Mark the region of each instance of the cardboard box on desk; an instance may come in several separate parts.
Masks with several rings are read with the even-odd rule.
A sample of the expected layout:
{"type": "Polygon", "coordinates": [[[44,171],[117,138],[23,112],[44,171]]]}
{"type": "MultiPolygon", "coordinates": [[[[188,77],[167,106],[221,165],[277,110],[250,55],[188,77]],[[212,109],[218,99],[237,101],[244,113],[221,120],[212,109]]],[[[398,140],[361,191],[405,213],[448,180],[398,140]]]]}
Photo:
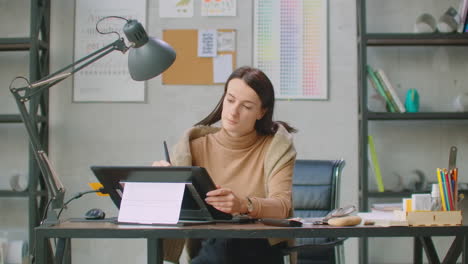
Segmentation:
{"type": "Polygon", "coordinates": [[[393,212],[399,219],[403,220],[407,220],[410,226],[428,226],[458,225],[462,225],[462,216],[461,211],[414,211],[406,212],[397,210],[393,212]]]}

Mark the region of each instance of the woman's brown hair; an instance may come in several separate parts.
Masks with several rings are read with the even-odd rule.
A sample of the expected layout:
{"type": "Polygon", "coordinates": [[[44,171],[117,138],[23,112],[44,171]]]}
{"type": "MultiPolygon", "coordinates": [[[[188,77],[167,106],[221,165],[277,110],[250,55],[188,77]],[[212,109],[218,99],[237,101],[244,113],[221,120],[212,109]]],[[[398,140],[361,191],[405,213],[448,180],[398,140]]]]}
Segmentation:
{"type": "Polygon", "coordinates": [[[256,121],[255,128],[258,134],[269,135],[275,134],[278,128],[278,124],[280,124],[286,128],[288,132],[297,132],[297,130],[285,122],[281,121],[273,121],[273,117],[275,98],[273,86],[269,78],[260,70],[249,66],[245,66],[237,69],[231,74],[225,84],[223,95],[212,112],[206,117],[194,125],[211,125],[221,120],[221,115],[223,107],[223,102],[226,95],[228,84],[232,79],[241,79],[250,87],[254,90],[259,97],[262,103],[262,109],[267,109],[262,119],[256,121]]]}

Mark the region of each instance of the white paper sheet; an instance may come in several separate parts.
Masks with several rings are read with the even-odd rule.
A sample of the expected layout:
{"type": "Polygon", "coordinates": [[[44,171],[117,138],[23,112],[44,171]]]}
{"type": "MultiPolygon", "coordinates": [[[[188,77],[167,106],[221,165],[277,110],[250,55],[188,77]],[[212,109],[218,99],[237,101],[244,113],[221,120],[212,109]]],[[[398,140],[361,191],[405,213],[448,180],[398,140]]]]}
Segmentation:
{"type": "Polygon", "coordinates": [[[214,83],[224,83],[233,71],[232,62],[232,55],[230,54],[224,54],[226,55],[221,55],[214,58],[213,59],[213,71],[214,83]]]}
{"type": "Polygon", "coordinates": [[[163,18],[182,18],[193,17],[194,4],[194,0],[159,0],[159,16],[163,18]]]}
{"type": "Polygon", "coordinates": [[[215,57],[217,54],[217,30],[199,30],[198,33],[198,56],[201,57],[215,57]]]}
{"type": "Polygon", "coordinates": [[[201,15],[204,16],[236,16],[236,9],[237,1],[235,0],[205,0],[201,1],[201,15]]]}
{"type": "Polygon", "coordinates": [[[236,34],[235,30],[230,32],[218,32],[217,39],[217,51],[219,52],[223,52],[225,51],[230,52],[234,52],[235,50],[235,40],[236,34]]]}
{"type": "Polygon", "coordinates": [[[176,224],[179,219],[185,183],[168,183],[126,182],[117,221],[122,222],[148,224],[176,224]]]}

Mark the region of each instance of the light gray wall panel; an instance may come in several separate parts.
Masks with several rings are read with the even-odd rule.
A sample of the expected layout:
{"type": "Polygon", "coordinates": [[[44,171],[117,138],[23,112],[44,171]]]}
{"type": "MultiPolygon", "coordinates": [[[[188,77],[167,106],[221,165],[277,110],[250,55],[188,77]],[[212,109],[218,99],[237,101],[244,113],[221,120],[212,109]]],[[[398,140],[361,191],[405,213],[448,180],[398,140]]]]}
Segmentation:
{"type": "MultiPolygon", "coordinates": [[[[163,159],[162,141],[167,140],[170,145],[174,144],[185,130],[212,110],[222,92],[223,87],[219,85],[212,86],[162,85],[159,77],[147,82],[147,103],[72,103],[72,81],[68,80],[52,88],[50,98],[50,156],[67,189],[67,198],[79,191],[89,190],[87,183],[96,181],[88,166],[93,165],[130,165],[148,165],[154,160],[163,159]]],[[[329,0],[329,99],[325,101],[278,101],[275,118],[289,122],[300,130],[295,136],[299,159],[327,159],[344,158],[347,163],[343,174],[341,202],[357,204],[358,183],[357,172],[357,89],[355,2],[346,0],[329,0]]],[[[238,0],[238,17],[216,18],[200,17],[199,1],[195,1],[195,17],[191,19],[159,19],[158,14],[158,1],[150,0],[148,4],[148,31],[151,36],[161,37],[163,29],[218,28],[233,28],[237,30],[237,65],[252,65],[252,54],[253,10],[251,1],[238,0]]],[[[73,261],[77,263],[145,263],[146,251],[144,242],[132,240],[76,240],[73,244],[73,261]]],[[[74,24],[74,0],[52,1],[51,50],[51,71],[73,62],[74,24]]],[[[89,207],[101,207],[110,216],[116,215],[117,211],[109,198],[87,195],[71,203],[63,214],[64,218],[82,216],[89,207]]],[[[348,263],[357,263],[357,244],[354,238],[345,243],[348,263]]]]}

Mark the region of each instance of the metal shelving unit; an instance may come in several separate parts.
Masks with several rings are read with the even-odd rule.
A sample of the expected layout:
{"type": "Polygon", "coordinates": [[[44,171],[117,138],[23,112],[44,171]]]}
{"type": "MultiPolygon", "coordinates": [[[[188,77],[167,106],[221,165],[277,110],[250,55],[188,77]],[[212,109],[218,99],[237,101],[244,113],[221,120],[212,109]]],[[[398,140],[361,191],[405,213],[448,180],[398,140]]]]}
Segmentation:
{"type": "MultiPolygon", "coordinates": [[[[387,33],[367,33],[366,24],[366,0],[357,0],[358,50],[358,83],[359,117],[359,172],[360,178],[359,189],[359,205],[361,211],[369,211],[369,198],[401,198],[411,196],[412,192],[370,192],[368,179],[368,155],[367,151],[368,137],[368,123],[374,121],[406,121],[423,120],[427,121],[446,120],[468,120],[468,112],[433,112],[403,113],[373,112],[367,109],[367,104],[368,91],[366,66],[367,64],[367,51],[368,47],[397,46],[468,46],[468,34],[450,33],[452,34],[437,34],[387,33]]],[[[360,259],[359,263],[368,263],[368,243],[367,238],[360,238],[360,259]]]]}
{"type": "MultiPolygon", "coordinates": [[[[29,81],[32,82],[38,80],[49,73],[49,44],[50,22],[50,0],[30,0],[30,30],[29,37],[21,38],[0,38],[0,52],[23,51],[29,53],[29,81]]],[[[29,223],[28,231],[29,235],[29,248],[35,248],[32,244],[34,240],[34,228],[39,225],[40,218],[44,212],[47,201],[47,192],[45,189],[44,183],[41,179],[41,173],[29,148],[29,160],[28,187],[26,191],[18,192],[7,190],[0,190],[0,198],[8,199],[14,197],[22,197],[28,199],[28,205],[29,211],[28,215],[29,223]]],[[[38,99],[34,99],[30,101],[29,106],[30,112],[36,116],[36,125],[35,129],[39,132],[42,144],[47,148],[48,142],[48,93],[44,92],[38,99]]],[[[22,123],[21,115],[17,114],[0,114],[0,123],[22,123]]],[[[2,12],[8,12],[8,10],[2,10],[2,12]]]]}

